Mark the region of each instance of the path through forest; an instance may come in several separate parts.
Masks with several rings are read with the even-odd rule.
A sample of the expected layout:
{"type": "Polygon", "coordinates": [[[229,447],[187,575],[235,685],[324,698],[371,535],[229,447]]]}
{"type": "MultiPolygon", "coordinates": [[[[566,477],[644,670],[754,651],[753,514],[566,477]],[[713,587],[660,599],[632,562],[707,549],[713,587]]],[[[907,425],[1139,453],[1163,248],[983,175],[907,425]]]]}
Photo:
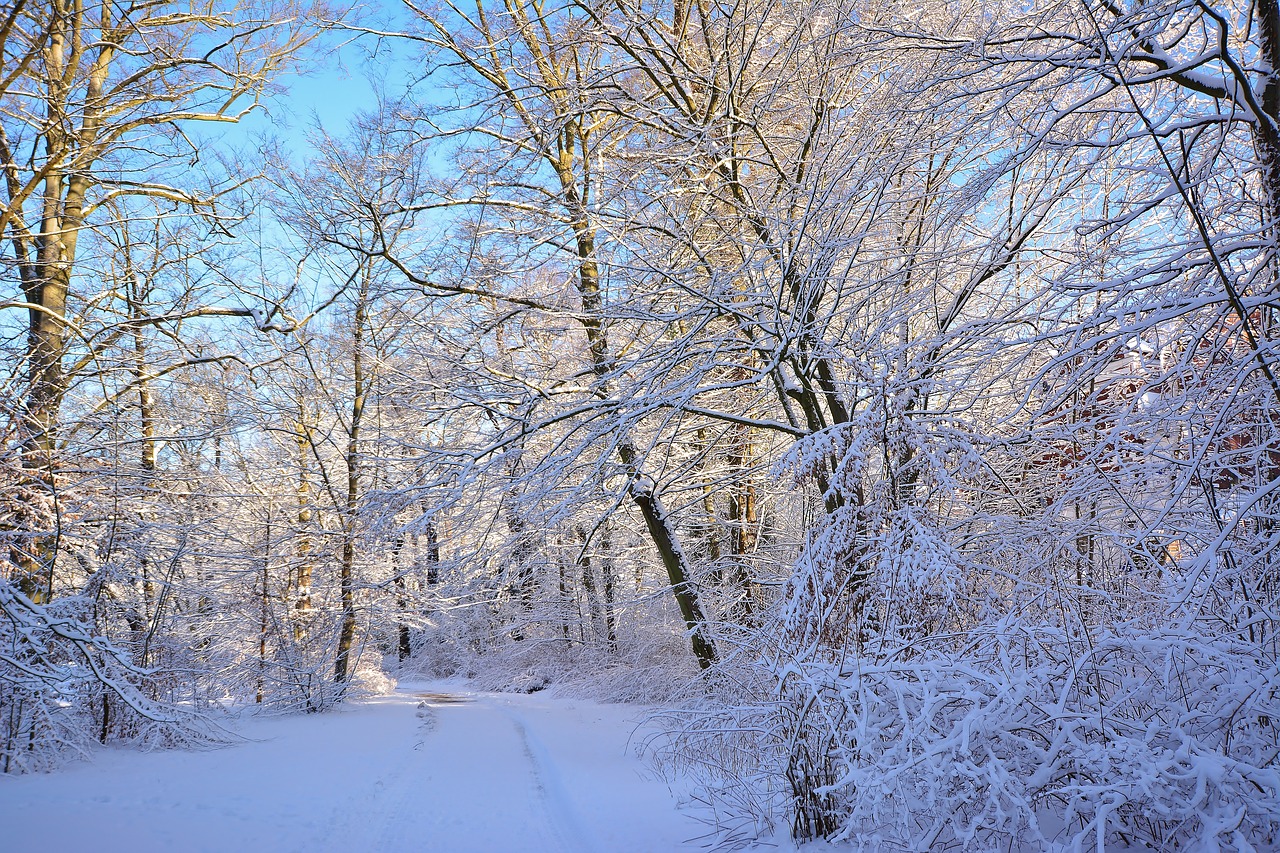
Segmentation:
{"type": "Polygon", "coordinates": [[[344,851],[439,851],[443,853],[651,853],[704,849],[697,839],[707,828],[679,811],[670,789],[635,755],[636,708],[545,697],[477,693],[431,685],[403,685],[394,693],[330,714],[247,721],[243,731],[252,741],[218,751],[142,753],[104,749],[91,760],[48,775],[0,779],[0,848],[6,852],[92,849],[97,853],[167,851],[344,851]]]}

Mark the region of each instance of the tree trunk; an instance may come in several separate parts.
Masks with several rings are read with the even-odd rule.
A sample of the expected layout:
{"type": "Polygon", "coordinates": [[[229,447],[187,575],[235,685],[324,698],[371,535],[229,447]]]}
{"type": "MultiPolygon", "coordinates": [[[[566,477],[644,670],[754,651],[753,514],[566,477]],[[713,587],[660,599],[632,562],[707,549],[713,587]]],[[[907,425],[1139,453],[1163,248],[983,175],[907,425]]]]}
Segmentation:
{"type": "Polygon", "coordinates": [[[427,563],[426,584],[431,585],[437,584],[439,580],[439,572],[440,554],[437,529],[434,522],[428,524],[426,533],[427,541],[427,563]]]}
{"type": "Polygon", "coordinates": [[[403,562],[403,555],[404,537],[399,535],[392,546],[392,564],[395,572],[393,580],[394,584],[397,588],[396,607],[400,614],[400,618],[397,625],[397,654],[399,662],[405,662],[412,654],[410,628],[404,618],[408,608],[407,587],[403,562]]]}
{"type": "Polygon", "coordinates": [[[259,616],[258,668],[255,700],[256,704],[262,704],[265,696],[267,645],[270,611],[269,582],[271,538],[270,509],[268,507],[268,515],[265,528],[263,557],[260,583],[259,616]]]}
{"type": "MultiPolygon", "coordinates": [[[[632,478],[628,491],[641,513],[666,570],[674,596],[689,633],[692,649],[700,667],[705,670],[716,662],[718,655],[713,641],[708,632],[697,589],[692,583],[689,559],[680,544],[678,534],[656,492],[655,484],[641,469],[641,460],[628,435],[624,434],[617,442],[616,452],[632,478]]],[[[584,309],[581,321],[588,339],[592,368],[597,378],[597,394],[607,398],[611,357],[602,318],[603,308],[593,236],[584,219],[575,228],[579,261],[578,286],[584,309]]],[[[567,193],[574,187],[562,172],[561,179],[567,193]]]]}
{"type": "Polygon", "coordinates": [[[349,678],[351,665],[350,659],[356,628],[356,616],[354,602],[354,587],[355,539],[357,532],[357,513],[360,485],[359,437],[367,390],[365,380],[362,346],[365,326],[367,321],[367,304],[371,276],[371,260],[366,263],[356,301],[352,342],[353,393],[345,458],[347,474],[347,483],[340,578],[340,593],[342,618],[335,664],[335,683],[343,683],[349,678]]]}
{"type": "Polygon", "coordinates": [[[617,645],[616,617],[615,608],[615,594],[616,584],[610,532],[606,525],[601,545],[603,555],[601,566],[604,600],[604,612],[606,625],[608,649],[612,653],[616,654],[618,650],[617,645]]]}
{"type": "Polygon", "coordinates": [[[576,532],[582,545],[582,549],[579,559],[579,566],[581,570],[584,594],[586,599],[588,614],[594,637],[598,639],[604,636],[603,617],[600,600],[595,581],[591,558],[587,552],[588,538],[587,531],[582,527],[577,527],[576,532]]]}
{"type": "Polygon", "coordinates": [[[733,522],[731,537],[732,564],[730,581],[734,596],[729,618],[739,625],[749,623],[753,615],[753,594],[751,582],[751,561],[756,547],[758,517],[756,492],[749,469],[753,461],[753,450],[749,428],[742,428],[728,462],[738,475],[729,497],[729,512],[733,522]]]}
{"type": "Polygon", "coordinates": [[[306,404],[300,393],[298,404],[298,420],[296,426],[296,440],[298,475],[296,490],[297,513],[296,570],[294,636],[296,641],[302,642],[305,638],[312,606],[313,558],[311,548],[310,531],[313,515],[308,474],[310,449],[312,438],[311,429],[307,419],[306,404]]]}

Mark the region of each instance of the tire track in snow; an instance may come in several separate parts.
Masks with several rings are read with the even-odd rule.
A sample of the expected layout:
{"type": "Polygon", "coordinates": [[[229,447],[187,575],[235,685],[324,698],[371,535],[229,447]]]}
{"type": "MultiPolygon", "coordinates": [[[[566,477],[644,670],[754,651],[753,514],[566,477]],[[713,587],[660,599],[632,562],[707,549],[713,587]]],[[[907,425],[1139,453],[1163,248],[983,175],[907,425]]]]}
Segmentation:
{"type": "Polygon", "coordinates": [[[423,743],[422,725],[414,732],[415,742],[411,749],[398,750],[390,755],[373,754],[371,760],[394,758],[385,764],[386,769],[361,790],[351,790],[346,798],[331,807],[325,849],[333,853],[350,853],[355,850],[376,853],[392,849],[381,846],[381,834],[398,822],[398,806],[405,793],[412,789],[420,770],[416,765],[421,763],[420,753],[423,743]]]}
{"type": "Polygon", "coordinates": [[[546,748],[530,730],[528,723],[514,712],[489,701],[461,702],[440,696],[440,702],[418,701],[415,713],[420,721],[412,748],[379,783],[385,785],[356,820],[360,825],[359,837],[344,848],[380,853],[400,850],[437,851],[452,853],[504,850],[508,853],[596,853],[575,817],[546,748]],[[466,838],[463,848],[456,846],[459,838],[466,838]]]}
{"type": "Polygon", "coordinates": [[[329,811],[324,849],[336,853],[348,853],[352,850],[367,850],[371,853],[379,848],[369,845],[366,826],[378,826],[393,820],[394,816],[390,810],[388,793],[399,789],[408,783],[403,779],[410,770],[415,755],[411,752],[396,752],[394,761],[388,763],[386,769],[367,787],[362,790],[352,790],[346,802],[333,804],[329,811]],[[352,819],[351,811],[359,811],[360,817],[358,822],[352,819]]]}
{"type": "Polygon", "coordinates": [[[589,841],[587,834],[577,820],[570,800],[556,771],[554,763],[541,740],[532,734],[527,721],[510,707],[499,705],[498,710],[513,724],[531,768],[534,787],[543,806],[550,823],[562,840],[565,853],[593,853],[594,847],[589,841]]]}
{"type": "Polygon", "coordinates": [[[430,786],[429,763],[424,754],[427,738],[437,725],[437,720],[432,709],[426,701],[417,701],[414,714],[419,723],[414,733],[415,741],[406,759],[407,771],[396,775],[394,786],[382,792],[379,804],[368,823],[374,831],[368,836],[366,850],[370,853],[403,850],[423,844],[423,839],[409,837],[420,833],[421,827],[413,824],[409,817],[415,814],[412,801],[422,796],[423,790],[430,786]]]}

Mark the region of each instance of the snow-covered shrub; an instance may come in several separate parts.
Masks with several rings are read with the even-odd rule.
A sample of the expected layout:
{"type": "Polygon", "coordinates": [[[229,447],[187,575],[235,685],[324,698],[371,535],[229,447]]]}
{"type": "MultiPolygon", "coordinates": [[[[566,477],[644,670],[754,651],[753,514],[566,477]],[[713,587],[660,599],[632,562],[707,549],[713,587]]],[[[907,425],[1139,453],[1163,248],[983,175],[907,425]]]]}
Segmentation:
{"type": "Polygon", "coordinates": [[[1176,595],[1159,584],[1129,585],[1127,601],[1090,589],[1012,595],[986,613],[980,579],[995,587],[1002,576],[950,549],[918,513],[890,513],[877,536],[864,531],[858,563],[843,562],[822,536],[798,567],[773,663],[776,724],[771,731],[779,785],[797,837],[828,837],[864,850],[1104,850],[1127,846],[1166,850],[1267,850],[1280,843],[1280,731],[1280,668],[1265,642],[1263,621],[1246,626],[1177,609],[1176,595]],[[1084,600],[1099,618],[1083,620],[1084,600]],[[858,577],[852,565],[872,567],[858,577]]]}
{"type": "Polygon", "coordinates": [[[986,467],[969,465],[964,445],[895,453],[891,432],[866,419],[799,442],[780,469],[823,488],[827,514],[811,532],[771,623],[736,659],[739,667],[754,668],[753,688],[694,705],[672,720],[665,758],[702,776],[701,794],[727,842],[782,823],[799,839],[826,838],[865,851],[1273,850],[1280,846],[1280,661],[1277,650],[1276,538],[1272,503],[1244,492],[1212,497],[1231,502],[1234,517],[1190,494],[1178,498],[1152,489],[1166,461],[1149,453],[1116,470],[1030,464],[1019,446],[1008,461],[985,449],[986,467]],[[1019,475],[1044,488],[1042,502],[1004,501],[1008,479],[1019,475]]]}
{"type": "Polygon", "coordinates": [[[1162,850],[1272,850],[1280,841],[1280,669],[1237,638],[1130,623],[1084,634],[1052,626],[1031,628],[1006,619],[954,636],[911,642],[876,656],[849,654],[841,660],[796,661],[773,669],[773,699],[750,701],[753,690],[739,692],[737,705],[726,695],[666,715],[666,738],[651,745],[659,758],[694,778],[722,841],[747,840],[781,822],[800,838],[824,837],[867,851],[1026,849],[1047,851],[1162,850]]]}
{"type": "Polygon", "coordinates": [[[1210,639],[1185,631],[1151,632],[1146,626],[1123,626],[1081,638],[1060,630],[995,627],[969,633],[967,645],[917,644],[880,659],[852,658],[837,666],[818,664],[793,667],[783,675],[786,697],[805,702],[806,738],[824,747],[822,775],[810,790],[839,827],[825,834],[866,850],[960,849],[977,851],[1028,843],[1033,849],[1100,850],[1126,845],[1156,849],[1273,849],[1280,837],[1280,742],[1274,722],[1280,712],[1280,672],[1247,645],[1225,637],[1210,639]]]}
{"type": "Polygon", "coordinates": [[[397,680],[383,672],[381,668],[375,665],[370,660],[362,658],[351,678],[346,693],[347,698],[353,698],[361,696],[381,696],[393,693],[397,685],[397,680]]]}
{"type": "Polygon", "coordinates": [[[52,769],[67,758],[85,754],[93,743],[111,740],[148,748],[206,744],[227,740],[228,735],[196,708],[153,699],[145,683],[154,673],[135,666],[124,651],[91,630],[87,618],[93,606],[93,593],[58,599],[47,605],[35,604],[8,581],[0,578],[0,772],[17,773],[52,769]]]}
{"type": "Polygon", "coordinates": [[[468,662],[468,668],[460,673],[471,677],[473,686],[485,690],[526,693],[549,689],[599,701],[653,703],[668,701],[688,690],[688,682],[697,672],[696,663],[687,656],[681,631],[646,625],[646,629],[627,636],[616,652],[588,645],[534,637],[494,645],[468,662]]]}
{"type": "Polygon", "coordinates": [[[740,702],[736,705],[727,694],[705,694],[679,708],[664,709],[650,718],[657,732],[641,744],[659,771],[667,771],[692,788],[691,800],[698,806],[691,814],[709,825],[717,849],[737,849],[762,836],[772,835],[788,808],[787,782],[776,770],[783,765],[785,753],[777,703],[748,702],[745,694],[734,690],[740,702]]]}

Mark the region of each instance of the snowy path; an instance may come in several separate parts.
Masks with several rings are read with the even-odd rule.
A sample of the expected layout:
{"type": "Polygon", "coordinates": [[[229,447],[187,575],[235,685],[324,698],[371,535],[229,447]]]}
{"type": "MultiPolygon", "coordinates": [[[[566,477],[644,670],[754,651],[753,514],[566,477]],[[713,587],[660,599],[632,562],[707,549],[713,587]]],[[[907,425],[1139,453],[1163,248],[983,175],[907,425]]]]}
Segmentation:
{"type": "Polygon", "coordinates": [[[703,849],[695,840],[706,828],[678,812],[666,785],[653,779],[628,745],[637,711],[633,708],[533,696],[433,692],[429,686],[406,686],[396,693],[329,715],[250,721],[244,731],[254,742],[216,751],[139,754],[121,750],[101,751],[94,760],[51,775],[0,779],[0,852],[5,853],[91,849],[99,853],[169,851],[296,851],[300,853],[378,851],[437,851],[444,853],[662,853],[703,849]]]}

